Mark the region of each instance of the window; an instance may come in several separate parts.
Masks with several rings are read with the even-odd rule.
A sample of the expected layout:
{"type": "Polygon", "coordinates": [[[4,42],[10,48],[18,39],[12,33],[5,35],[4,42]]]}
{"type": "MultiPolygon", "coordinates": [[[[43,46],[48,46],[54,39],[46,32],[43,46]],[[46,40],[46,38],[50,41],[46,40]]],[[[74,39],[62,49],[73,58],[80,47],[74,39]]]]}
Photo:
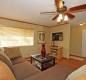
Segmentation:
{"type": "Polygon", "coordinates": [[[0,27],[0,47],[4,47],[13,46],[26,46],[31,45],[29,46],[33,45],[33,36],[34,30],[30,29],[14,28],[6,27],[0,27]]]}

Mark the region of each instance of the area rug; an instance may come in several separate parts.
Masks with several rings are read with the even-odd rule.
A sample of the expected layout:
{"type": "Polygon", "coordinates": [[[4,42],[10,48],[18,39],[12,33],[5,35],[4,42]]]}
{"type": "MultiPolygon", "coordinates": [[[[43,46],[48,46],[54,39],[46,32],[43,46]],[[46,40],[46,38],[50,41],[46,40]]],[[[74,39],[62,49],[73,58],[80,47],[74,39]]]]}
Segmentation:
{"type": "Polygon", "coordinates": [[[85,59],[80,57],[74,56],[70,56],[70,58],[75,59],[81,61],[83,61],[85,59]]]}

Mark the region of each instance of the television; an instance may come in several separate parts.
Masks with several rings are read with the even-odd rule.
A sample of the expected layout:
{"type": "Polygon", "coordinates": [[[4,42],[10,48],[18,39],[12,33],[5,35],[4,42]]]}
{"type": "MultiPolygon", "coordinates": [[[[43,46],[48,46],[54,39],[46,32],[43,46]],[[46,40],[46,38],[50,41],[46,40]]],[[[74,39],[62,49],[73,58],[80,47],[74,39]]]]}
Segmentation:
{"type": "Polygon", "coordinates": [[[52,41],[62,41],[63,39],[63,32],[55,32],[57,33],[52,33],[52,41]]]}

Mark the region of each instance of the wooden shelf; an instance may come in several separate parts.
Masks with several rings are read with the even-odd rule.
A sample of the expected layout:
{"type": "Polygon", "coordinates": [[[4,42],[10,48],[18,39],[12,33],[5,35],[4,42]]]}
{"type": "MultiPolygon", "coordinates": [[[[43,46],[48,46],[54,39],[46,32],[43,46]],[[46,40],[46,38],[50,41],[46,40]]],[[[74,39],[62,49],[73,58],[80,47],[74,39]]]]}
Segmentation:
{"type": "Polygon", "coordinates": [[[61,47],[55,46],[51,46],[50,49],[51,54],[50,52],[50,54],[58,59],[61,59],[62,58],[63,48],[61,47]]]}

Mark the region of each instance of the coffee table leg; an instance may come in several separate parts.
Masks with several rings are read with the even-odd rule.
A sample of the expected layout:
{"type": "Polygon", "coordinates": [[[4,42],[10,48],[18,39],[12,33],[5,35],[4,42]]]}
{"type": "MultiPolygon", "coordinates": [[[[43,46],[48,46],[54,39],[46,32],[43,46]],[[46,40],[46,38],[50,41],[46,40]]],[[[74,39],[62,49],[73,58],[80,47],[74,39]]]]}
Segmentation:
{"type": "Polygon", "coordinates": [[[32,56],[31,58],[31,65],[32,63],[32,56]]]}
{"type": "Polygon", "coordinates": [[[43,71],[43,64],[41,64],[41,71],[43,71]]]}
{"type": "Polygon", "coordinates": [[[53,65],[55,66],[55,58],[53,61],[53,65]]]}

